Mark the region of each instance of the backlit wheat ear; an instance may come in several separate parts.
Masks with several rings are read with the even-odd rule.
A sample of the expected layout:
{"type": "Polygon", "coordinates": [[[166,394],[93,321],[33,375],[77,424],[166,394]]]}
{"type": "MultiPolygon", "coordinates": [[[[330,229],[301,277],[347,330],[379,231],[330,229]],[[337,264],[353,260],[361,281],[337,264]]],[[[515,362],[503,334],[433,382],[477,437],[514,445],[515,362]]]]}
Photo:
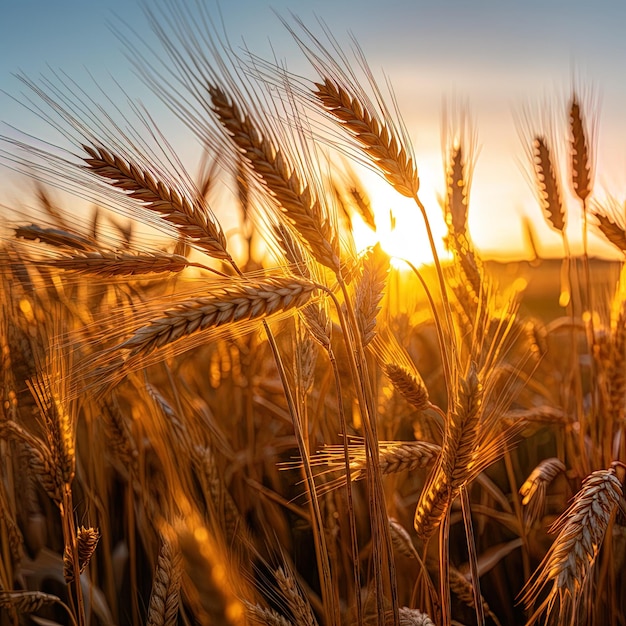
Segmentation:
{"type": "Polygon", "coordinates": [[[299,174],[288,160],[286,154],[263,133],[263,127],[254,122],[250,114],[243,111],[219,86],[208,86],[213,111],[230,136],[235,146],[245,157],[262,184],[270,193],[281,209],[297,229],[300,235],[307,243],[313,256],[322,264],[336,272],[341,268],[338,237],[329,217],[325,215],[319,198],[315,198],[310,186],[301,181],[299,174]]]}
{"type": "Polygon", "coordinates": [[[373,340],[375,334],[376,318],[379,311],[389,270],[389,257],[382,249],[379,242],[367,254],[362,261],[363,273],[357,284],[355,301],[355,312],[364,347],[373,340]]]}
{"type": "Polygon", "coordinates": [[[411,198],[415,198],[419,190],[419,179],[413,158],[409,156],[407,149],[388,125],[381,121],[376,113],[372,111],[355,96],[333,79],[325,77],[321,83],[315,83],[316,89],[313,93],[324,109],[349,133],[353,136],[372,162],[379,168],[388,182],[402,195],[411,198]]]}
{"type": "Polygon", "coordinates": [[[446,170],[446,190],[445,211],[446,222],[454,234],[465,234],[467,230],[468,204],[468,183],[466,173],[466,166],[463,149],[461,144],[457,143],[450,148],[446,170]]]}
{"type": "Polygon", "coordinates": [[[158,175],[131,161],[114,154],[102,146],[82,145],[88,156],[84,160],[88,169],[98,176],[107,180],[113,186],[124,191],[127,195],[140,202],[145,208],[155,212],[177,229],[180,234],[188,239],[212,257],[231,262],[231,258],[227,250],[227,243],[222,229],[209,213],[201,200],[180,189],[176,189],[162,180],[158,175]]]}
{"type": "Polygon", "coordinates": [[[566,467],[560,459],[556,458],[551,458],[541,461],[535,468],[520,488],[519,493],[522,498],[522,504],[525,508],[524,513],[526,523],[532,524],[542,516],[545,506],[545,500],[546,490],[548,486],[558,474],[565,471],[566,467]]]}
{"type": "Polygon", "coordinates": [[[569,106],[570,138],[571,160],[571,170],[572,186],[577,197],[584,203],[592,191],[592,173],[590,147],[585,121],[578,97],[575,93],[571,99],[569,106]]]}
{"type": "Polygon", "coordinates": [[[154,319],[136,331],[133,336],[117,347],[130,351],[129,356],[146,355],[157,349],[194,334],[219,326],[247,320],[264,318],[280,311],[284,311],[304,305],[310,298],[316,286],[308,281],[294,277],[276,277],[255,281],[246,281],[238,279],[232,286],[222,286],[214,288],[210,295],[188,300],[164,311],[162,316],[154,319]]]}
{"type": "Polygon", "coordinates": [[[406,401],[412,405],[418,410],[423,410],[431,406],[428,391],[418,373],[407,368],[406,366],[394,363],[387,363],[382,366],[385,373],[394,387],[406,401]]]}
{"type": "Polygon", "coordinates": [[[610,200],[606,207],[593,206],[591,214],[595,220],[595,226],[607,240],[622,252],[626,254],[626,229],[624,226],[624,207],[619,204],[616,200],[610,200]]]}
{"type": "Polygon", "coordinates": [[[555,523],[552,528],[558,535],[536,573],[524,590],[523,599],[527,607],[533,607],[545,586],[552,584],[547,597],[531,617],[528,624],[534,624],[543,613],[547,611],[549,618],[555,610],[564,624],[575,623],[579,600],[584,589],[588,577],[602,544],[609,522],[623,497],[622,485],[612,468],[593,472],[585,479],[571,506],[555,523]]]}
{"type": "Polygon", "coordinates": [[[186,258],[177,254],[156,253],[142,254],[135,254],[126,252],[90,251],[47,260],[39,260],[34,263],[40,265],[49,266],[57,269],[95,276],[103,277],[141,275],[160,273],[176,273],[180,272],[191,264],[186,258]]]}
{"type": "MultiPolygon", "coordinates": [[[[439,445],[423,441],[409,441],[405,442],[397,441],[381,441],[379,445],[379,462],[381,474],[392,474],[404,471],[412,471],[429,467],[436,459],[441,450],[439,445]]],[[[343,445],[325,445],[320,452],[311,457],[311,465],[325,467],[321,474],[334,471],[345,472],[345,458],[343,445]]],[[[364,443],[355,443],[349,444],[349,451],[351,475],[351,480],[359,480],[365,478],[367,473],[367,460],[364,443]]],[[[345,478],[341,477],[322,485],[319,493],[324,493],[345,484],[345,478]]]]}
{"type": "Polygon", "coordinates": [[[545,136],[535,136],[532,145],[532,152],[536,187],[540,205],[549,224],[556,230],[562,233],[565,228],[565,213],[562,202],[562,195],[555,162],[552,157],[552,152],[545,136]]]}
{"type": "Polygon", "coordinates": [[[425,540],[429,538],[446,514],[453,499],[457,496],[459,487],[472,476],[471,466],[475,464],[480,430],[480,413],[483,391],[473,363],[466,378],[460,380],[454,406],[447,421],[441,453],[437,463],[423,488],[415,511],[414,526],[418,535],[425,540]]]}

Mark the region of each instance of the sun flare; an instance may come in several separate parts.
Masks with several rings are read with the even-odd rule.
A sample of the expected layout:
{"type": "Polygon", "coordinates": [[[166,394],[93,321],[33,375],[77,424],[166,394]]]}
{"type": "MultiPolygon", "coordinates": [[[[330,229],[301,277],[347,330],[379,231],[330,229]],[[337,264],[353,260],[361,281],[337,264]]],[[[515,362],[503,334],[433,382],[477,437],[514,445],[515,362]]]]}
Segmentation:
{"type": "MultiPolygon", "coordinates": [[[[405,261],[408,261],[417,267],[434,262],[422,215],[414,201],[398,194],[388,183],[375,175],[363,180],[369,193],[377,230],[371,228],[357,215],[353,216],[352,225],[355,244],[359,252],[379,242],[384,250],[392,257],[391,263],[399,269],[407,267],[405,261]]],[[[437,205],[438,215],[429,210],[429,218],[435,241],[437,252],[440,258],[447,258],[448,254],[443,245],[443,238],[446,232],[439,207],[437,205]]]]}

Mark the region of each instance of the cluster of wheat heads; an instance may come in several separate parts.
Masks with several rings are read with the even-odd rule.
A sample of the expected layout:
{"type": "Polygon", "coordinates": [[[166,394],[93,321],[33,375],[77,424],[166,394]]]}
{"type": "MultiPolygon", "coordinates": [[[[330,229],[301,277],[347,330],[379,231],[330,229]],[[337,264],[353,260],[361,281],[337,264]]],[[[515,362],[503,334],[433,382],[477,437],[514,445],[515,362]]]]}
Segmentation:
{"type": "MultiPolygon", "coordinates": [[[[180,39],[154,24],[170,56],[163,70],[143,64],[144,77],[197,135],[213,161],[194,182],[167,147],[160,156],[98,108],[74,85],[29,85],[72,145],[67,155],[23,145],[39,177],[87,196],[168,234],[158,249],[143,246],[131,227],[97,210],[86,225],[39,185],[40,223],[17,223],[1,253],[0,574],[0,624],[27,623],[29,618],[75,624],[379,624],[525,623],[545,619],[557,623],[620,624],[626,614],[623,567],[626,539],[623,522],[625,309],[622,290],[591,307],[591,266],[567,273],[573,298],[567,316],[552,321],[531,318],[511,294],[497,289],[472,243],[467,224],[472,160],[471,137],[452,131],[444,158],[446,187],[442,202],[451,262],[440,264],[419,190],[418,171],[406,130],[387,107],[360,55],[351,67],[329,39],[331,54],[303,25],[296,39],[319,76],[309,83],[253,58],[223,57],[197,23],[188,22],[180,39]],[[375,227],[370,205],[354,178],[323,163],[332,147],[377,171],[401,195],[414,200],[433,245],[434,270],[397,274],[379,244],[357,255],[348,224],[358,214],[375,227]],[[237,234],[227,236],[210,208],[211,193],[222,185],[241,219],[237,234]],[[418,302],[398,301],[408,282],[425,293],[418,302]]],[[[608,239],[618,246],[626,237],[616,214],[592,205],[592,141],[577,97],[571,102],[571,176],[574,194],[608,239]]],[[[530,137],[540,203],[553,226],[565,234],[565,211],[549,139],[530,137]]]]}

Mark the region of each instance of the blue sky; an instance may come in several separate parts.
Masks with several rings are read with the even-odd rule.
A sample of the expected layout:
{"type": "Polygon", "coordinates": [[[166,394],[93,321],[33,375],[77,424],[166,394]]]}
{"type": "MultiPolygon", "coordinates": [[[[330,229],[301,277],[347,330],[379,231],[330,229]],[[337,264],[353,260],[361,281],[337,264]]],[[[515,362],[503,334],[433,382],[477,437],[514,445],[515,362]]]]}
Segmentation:
{"type": "MultiPolygon", "coordinates": [[[[384,70],[393,83],[402,112],[413,139],[428,204],[437,206],[435,193],[441,190],[440,130],[443,99],[467,100],[477,133],[480,153],[475,171],[470,222],[477,244],[486,249],[521,245],[519,212],[531,215],[547,245],[559,246],[559,238],[545,229],[522,171],[523,153],[513,114],[525,106],[548,100],[554,107],[561,106],[572,84],[572,76],[587,89],[591,87],[601,103],[598,112],[598,190],[604,188],[620,199],[626,196],[626,88],[621,71],[626,65],[626,2],[537,1],[440,0],[436,1],[305,0],[231,0],[220,3],[224,21],[232,41],[244,39],[249,48],[265,57],[273,51],[293,69],[306,68],[273,10],[286,17],[291,10],[315,30],[315,15],[325,20],[342,43],[348,44],[348,30],[358,38],[374,71],[384,70]]],[[[23,88],[13,74],[19,71],[32,78],[50,74],[50,68],[63,71],[79,82],[86,81],[89,73],[104,85],[111,75],[131,95],[160,110],[156,100],[136,78],[114,31],[121,23],[131,24],[142,36],[151,37],[140,4],[134,0],[54,0],[7,0],[3,4],[0,26],[0,91],[1,121],[36,134],[46,133],[45,127],[6,94],[19,98],[23,88]]],[[[210,12],[217,15],[215,0],[205,1],[210,12]]],[[[2,126],[0,134],[11,133],[7,126],[2,126]]]]}

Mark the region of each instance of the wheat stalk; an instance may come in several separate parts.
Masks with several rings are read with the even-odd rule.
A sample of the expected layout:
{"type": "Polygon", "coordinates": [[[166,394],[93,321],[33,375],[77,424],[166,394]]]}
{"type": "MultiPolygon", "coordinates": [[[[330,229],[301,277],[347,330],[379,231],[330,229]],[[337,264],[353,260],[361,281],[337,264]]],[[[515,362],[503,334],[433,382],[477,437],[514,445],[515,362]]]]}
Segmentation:
{"type": "Polygon", "coordinates": [[[355,305],[355,314],[362,340],[363,346],[367,346],[373,339],[375,335],[376,318],[379,311],[389,270],[389,256],[382,249],[379,242],[365,255],[362,261],[363,273],[356,286],[355,305]]]}
{"type": "Polygon", "coordinates": [[[144,355],[187,336],[215,327],[240,321],[263,318],[279,311],[284,311],[301,306],[307,302],[316,287],[311,282],[293,277],[269,277],[258,281],[237,281],[233,286],[223,286],[212,289],[211,295],[190,299],[164,311],[162,316],[152,320],[117,347],[131,351],[129,356],[144,355]]]}
{"type": "Polygon", "coordinates": [[[156,175],[138,164],[114,154],[102,146],[82,145],[88,156],[84,160],[88,169],[98,176],[107,180],[113,185],[141,203],[145,208],[157,213],[166,221],[174,225],[180,234],[190,240],[212,257],[232,262],[230,255],[227,251],[227,243],[223,232],[218,223],[214,220],[201,200],[164,182],[156,175]]]}

